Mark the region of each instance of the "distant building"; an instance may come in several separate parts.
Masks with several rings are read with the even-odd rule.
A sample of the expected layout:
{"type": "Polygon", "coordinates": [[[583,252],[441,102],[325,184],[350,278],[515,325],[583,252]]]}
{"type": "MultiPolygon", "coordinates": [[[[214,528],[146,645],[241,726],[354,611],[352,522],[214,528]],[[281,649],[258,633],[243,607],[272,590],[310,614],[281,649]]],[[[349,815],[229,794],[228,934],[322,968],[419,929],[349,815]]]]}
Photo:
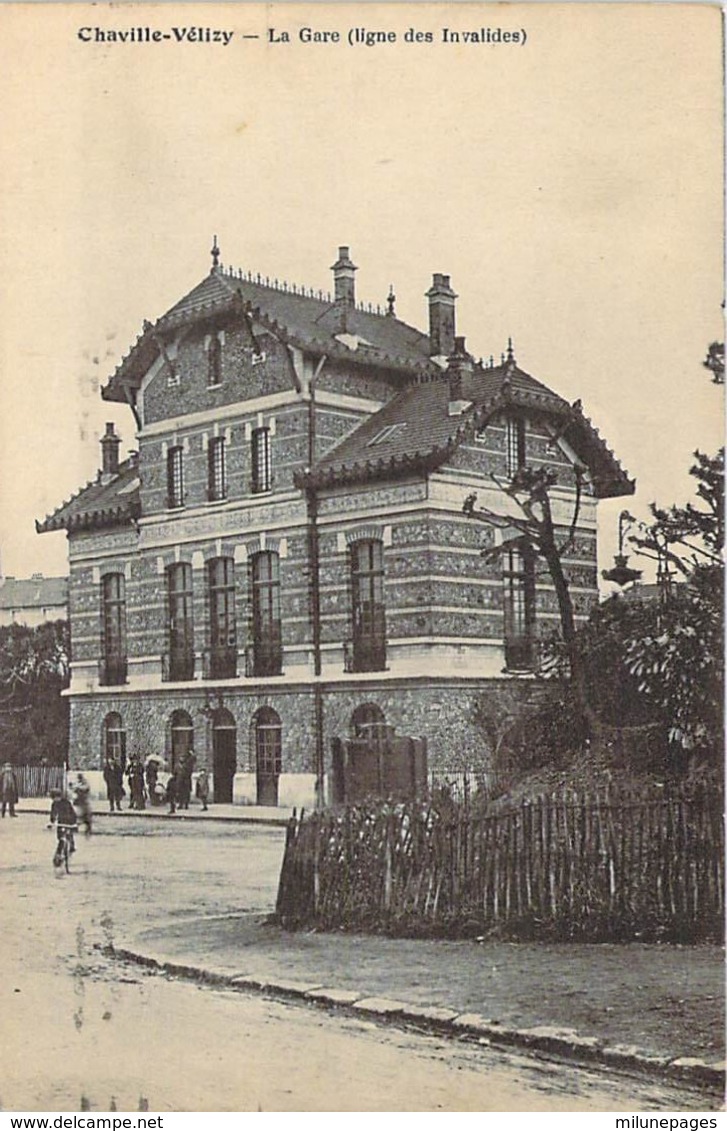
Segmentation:
{"type": "Polygon", "coordinates": [[[342,246],[333,268],[333,295],[221,267],[215,243],[211,273],[137,339],[102,391],[104,399],[131,406],[137,424],[138,454],[119,462],[120,439],[107,424],[99,476],[40,524],[39,531],[67,530],[71,571],[70,612],[73,645],[70,750],[77,766],[100,772],[106,753],[162,754],[172,766],[191,748],[213,775],[214,801],[289,805],[350,798],[353,783],[404,782],[407,766],[388,767],[381,749],[395,735],[426,739],[430,772],[487,768],[489,754],[475,714],[512,712],[533,690],[539,640],[559,626],[558,603],[549,575],[523,544],[483,558],[481,548],[501,546],[500,531],[467,518],[462,504],[474,490],[481,505],[502,512],[511,503],[492,475],[506,484],[522,465],[551,465],[559,474],[551,502],[556,526],[569,546],[564,562],[577,617],[582,621],[598,598],[596,548],[598,499],[633,493],[633,484],[583,412],[518,367],[511,345],[498,362],[473,359],[455,330],[455,297],[448,275],[436,274],[427,293],[429,329],[422,332],[396,318],[393,293],[382,310],[357,303],[350,250],[342,246]],[[357,740],[356,766],[342,762],[348,740],[357,740]],[[578,479],[583,490],[576,530],[571,530],[578,479]]]}
{"type": "Polygon", "coordinates": [[[8,577],[0,579],[0,626],[18,624],[30,627],[36,627],[45,622],[68,618],[68,577],[44,577],[42,573],[35,573],[29,578],[8,577]]]}

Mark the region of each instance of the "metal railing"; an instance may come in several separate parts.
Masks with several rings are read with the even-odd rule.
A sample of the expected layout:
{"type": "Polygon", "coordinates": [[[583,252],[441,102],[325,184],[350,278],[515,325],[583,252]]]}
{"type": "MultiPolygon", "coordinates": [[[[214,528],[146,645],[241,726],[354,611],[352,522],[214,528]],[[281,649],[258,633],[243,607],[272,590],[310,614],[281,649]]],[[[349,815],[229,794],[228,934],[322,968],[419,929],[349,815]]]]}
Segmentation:
{"type": "Polygon", "coordinates": [[[539,642],[536,638],[529,636],[511,636],[505,638],[505,656],[506,668],[510,671],[532,671],[538,669],[540,654],[539,642]]]}
{"type": "Polygon", "coordinates": [[[245,649],[245,674],[247,678],[282,675],[282,662],[283,654],[281,645],[276,642],[262,641],[248,645],[245,649]]]}
{"type": "Polygon", "coordinates": [[[350,638],[343,641],[344,659],[344,671],[348,673],[374,671],[381,671],[386,669],[386,644],[385,639],[368,640],[363,641],[350,638]]]}
{"type": "Polygon", "coordinates": [[[206,649],[202,655],[202,677],[206,680],[232,679],[237,677],[237,648],[233,646],[206,649]]]}
{"type": "Polygon", "coordinates": [[[192,651],[175,651],[163,653],[161,657],[162,681],[167,682],[179,682],[190,681],[194,679],[195,665],[195,657],[192,651]]]}
{"type": "Polygon", "coordinates": [[[126,655],[108,655],[99,659],[99,684],[103,686],[109,686],[122,685],[127,682],[128,668],[128,662],[126,655]]]}

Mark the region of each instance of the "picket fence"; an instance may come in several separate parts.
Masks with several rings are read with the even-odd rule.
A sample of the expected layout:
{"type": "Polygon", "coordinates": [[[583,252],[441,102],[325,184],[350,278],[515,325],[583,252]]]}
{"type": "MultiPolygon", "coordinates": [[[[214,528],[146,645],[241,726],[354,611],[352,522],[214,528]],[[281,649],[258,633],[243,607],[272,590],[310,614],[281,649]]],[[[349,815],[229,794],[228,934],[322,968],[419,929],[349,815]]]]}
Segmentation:
{"type": "Polygon", "coordinates": [[[631,939],[689,941],[723,936],[724,898],[724,825],[721,801],[712,795],[659,797],[568,794],[540,798],[500,812],[477,812],[465,805],[383,804],[295,815],[289,823],[277,902],[278,919],[284,927],[383,931],[404,934],[480,935],[495,930],[508,936],[613,941],[631,939]]]}
{"type": "Polygon", "coordinates": [[[56,788],[61,789],[64,785],[65,768],[61,765],[26,764],[13,766],[18,784],[20,798],[32,798],[47,797],[51,789],[56,788]]]}

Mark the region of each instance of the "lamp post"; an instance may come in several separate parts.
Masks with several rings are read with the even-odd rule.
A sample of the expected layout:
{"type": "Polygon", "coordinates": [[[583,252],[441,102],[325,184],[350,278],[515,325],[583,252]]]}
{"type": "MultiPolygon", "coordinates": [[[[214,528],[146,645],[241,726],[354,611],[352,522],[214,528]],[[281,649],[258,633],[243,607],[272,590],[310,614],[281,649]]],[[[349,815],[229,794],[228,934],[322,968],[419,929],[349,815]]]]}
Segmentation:
{"type": "Polygon", "coordinates": [[[635,521],[634,517],[625,509],[620,513],[618,529],[619,534],[618,541],[619,551],[614,557],[615,566],[609,570],[602,570],[603,579],[614,583],[623,588],[630,583],[636,582],[642,575],[642,571],[628,567],[628,556],[623,553],[624,538],[627,530],[635,521]]]}

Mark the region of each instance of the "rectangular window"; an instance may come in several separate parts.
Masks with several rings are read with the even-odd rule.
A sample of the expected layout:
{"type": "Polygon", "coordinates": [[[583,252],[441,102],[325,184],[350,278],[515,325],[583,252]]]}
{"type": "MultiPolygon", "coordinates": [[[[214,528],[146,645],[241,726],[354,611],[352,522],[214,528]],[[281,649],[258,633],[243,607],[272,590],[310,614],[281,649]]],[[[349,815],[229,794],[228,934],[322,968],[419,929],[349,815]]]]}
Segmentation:
{"type": "Polygon", "coordinates": [[[183,449],[180,445],[169,449],[167,456],[167,506],[172,507],[180,507],[184,505],[183,449]]]}
{"type": "Polygon", "coordinates": [[[211,337],[208,348],[208,387],[214,387],[222,384],[222,344],[219,335],[216,334],[211,337]]]}
{"type": "Polygon", "coordinates": [[[172,680],[190,680],[194,678],[193,592],[192,585],[192,567],[187,563],[178,563],[167,568],[168,627],[169,645],[168,668],[168,678],[172,680]]]}
{"type": "Polygon", "coordinates": [[[351,550],[353,656],[353,671],[384,670],[386,661],[386,632],[385,628],[383,546],[380,540],[368,540],[355,543],[351,550]]]}
{"type": "Polygon", "coordinates": [[[507,473],[508,477],[513,477],[519,469],[525,466],[526,460],[525,423],[523,417],[507,418],[506,425],[506,447],[507,473]]]}
{"type": "Polygon", "coordinates": [[[213,679],[235,678],[237,668],[234,562],[233,558],[217,558],[208,563],[208,583],[210,618],[210,646],[208,676],[213,679]]]}
{"type": "Polygon", "coordinates": [[[208,449],[208,497],[211,502],[225,499],[227,494],[226,471],[226,451],[224,438],[215,438],[210,441],[208,449]]]}
{"type": "Polygon", "coordinates": [[[282,672],[282,649],[279,558],[276,552],[261,552],[252,557],[251,568],[252,635],[252,674],[256,676],[276,675],[282,672]]]}
{"type": "Polygon", "coordinates": [[[272,476],[270,430],[266,427],[254,429],[252,436],[252,490],[256,493],[269,491],[272,486],[272,476]]]}
{"type": "Polygon", "coordinates": [[[534,565],[532,553],[522,550],[510,549],[505,554],[503,578],[504,588],[504,630],[506,665],[511,670],[531,670],[535,662],[535,608],[534,565]]]}
{"type": "Polygon", "coordinates": [[[101,581],[101,589],[103,630],[103,654],[101,662],[100,681],[103,685],[114,685],[126,683],[127,677],[126,603],[125,592],[125,578],[122,573],[106,574],[101,581]]]}

